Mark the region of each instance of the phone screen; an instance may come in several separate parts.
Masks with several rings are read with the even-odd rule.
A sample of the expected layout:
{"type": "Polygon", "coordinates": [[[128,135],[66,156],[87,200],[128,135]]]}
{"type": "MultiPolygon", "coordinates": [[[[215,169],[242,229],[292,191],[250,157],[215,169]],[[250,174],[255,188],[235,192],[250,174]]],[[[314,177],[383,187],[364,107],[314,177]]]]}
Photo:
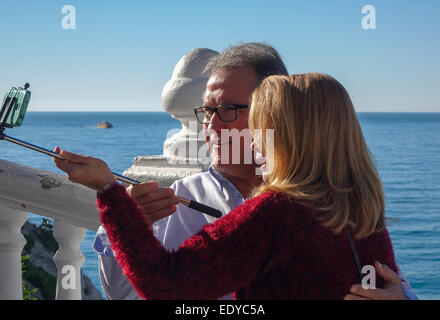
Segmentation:
{"type": "Polygon", "coordinates": [[[6,93],[3,100],[0,113],[0,125],[11,128],[20,126],[24,119],[31,96],[31,92],[22,88],[10,88],[6,93]]]}

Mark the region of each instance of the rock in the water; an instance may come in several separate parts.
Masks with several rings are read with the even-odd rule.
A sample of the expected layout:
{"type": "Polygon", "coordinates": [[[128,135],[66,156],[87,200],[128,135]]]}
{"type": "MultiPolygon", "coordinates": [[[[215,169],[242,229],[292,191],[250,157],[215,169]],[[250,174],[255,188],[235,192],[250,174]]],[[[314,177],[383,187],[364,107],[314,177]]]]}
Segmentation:
{"type": "Polygon", "coordinates": [[[102,122],[99,122],[97,127],[100,128],[113,128],[113,126],[110,122],[106,121],[102,122]]]}

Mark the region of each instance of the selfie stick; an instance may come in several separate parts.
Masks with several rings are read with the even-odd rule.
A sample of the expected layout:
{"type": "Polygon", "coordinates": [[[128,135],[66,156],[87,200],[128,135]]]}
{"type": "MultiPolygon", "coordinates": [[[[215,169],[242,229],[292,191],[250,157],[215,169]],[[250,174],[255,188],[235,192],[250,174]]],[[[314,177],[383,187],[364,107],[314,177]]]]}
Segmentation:
{"type": "MultiPolygon", "coordinates": [[[[66,160],[61,155],[55,152],[49,150],[26,142],[9,136],[3,133],[6,127],[11,128],[13,127],[6,124],[9,114],[14,106],[16,100],[12,99],[6,99],[1,111],[0,116],[0,120],[5,112],[7,113],[3,120],[0,124],[0,140],[4,140],[53,157],[63,160],[66,160]]],[[[193,209],[211,216],[218,218],[222,217],[222,213],[218,210],[195,201],[186,199],[178,196],[179,202],[193,209]]],[[[138,184],[142,182],[111,172],[116,179],[129,184],[138,184]]],[[[26,83],[25,87],[26,89],[30,86],[26,83]]]]}

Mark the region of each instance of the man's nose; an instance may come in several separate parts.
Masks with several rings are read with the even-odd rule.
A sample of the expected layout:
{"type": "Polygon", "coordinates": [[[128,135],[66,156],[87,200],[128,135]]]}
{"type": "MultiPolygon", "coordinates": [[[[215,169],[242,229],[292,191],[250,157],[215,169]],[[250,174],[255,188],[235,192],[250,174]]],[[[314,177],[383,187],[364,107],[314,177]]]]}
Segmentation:
{"type": "Polygon", "coordinates": [[[223,128],[225,128],[225,122],[221,120],[217,112],[214,112],[209,123],[208,128],[213,130],[217,131],[223,128]]]}

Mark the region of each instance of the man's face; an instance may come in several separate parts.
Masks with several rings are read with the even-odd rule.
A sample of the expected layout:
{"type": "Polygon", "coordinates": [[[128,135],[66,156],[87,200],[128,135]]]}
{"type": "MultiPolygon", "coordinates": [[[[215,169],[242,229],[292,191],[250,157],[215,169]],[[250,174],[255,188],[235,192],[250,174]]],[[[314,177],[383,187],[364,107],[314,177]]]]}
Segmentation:
{"type": "MultiPolygon", "coordinates": [[[[219,119],[218,113],[214,113],[209,124],[203,125],[206,140],[213,163],[217,167],[219,167],[225,171],[232,170],[236,172],[247,165],[254,165],[253,156],[251,161],[244,159],[245,152],[252,156],[252,152],[250,148],[251,138],[248,128],[248,121],[249,109],[237,109],[237,119],[230,122],[225,122],[219,119]],[[243,136],[239,139],[224,136],[226,131],[223,131],[223,140],[222,137],[222,130],[232,130],[235,129],[243,136]],[[237,158],[233,159],[234,154],[239,153],[239,163],[237,164],[237,158]],[[225,153],[222,159],[222,152],[224,153],[228,150],[229,156],[225,153]]],[[[203,106],[215,107],[224,104],[248,105],[250,97],[255,87],[257,80],[255,73],[250,67],[245,67],[234,70],[220,69],[213,73],[209,79],[205,92],[203,106]]]]}

